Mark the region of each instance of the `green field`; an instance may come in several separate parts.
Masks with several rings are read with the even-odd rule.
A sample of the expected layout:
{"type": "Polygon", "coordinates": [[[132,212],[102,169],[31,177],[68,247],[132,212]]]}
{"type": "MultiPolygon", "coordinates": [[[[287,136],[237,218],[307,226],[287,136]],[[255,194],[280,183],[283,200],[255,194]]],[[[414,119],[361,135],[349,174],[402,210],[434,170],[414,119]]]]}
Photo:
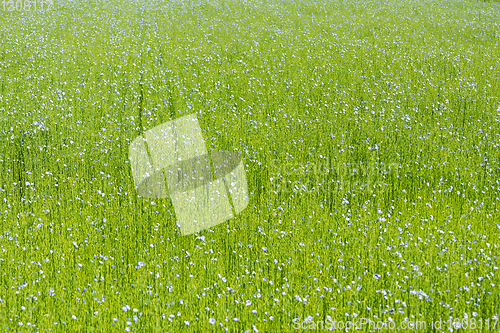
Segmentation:
{"type": "Polygon", "coordinates": [[[308,331],[336,320],[343,323],[372,320],[359,331],[402,331],[400,324],[420,321],[419,332],[500,331],[500,261],[500,3],[458,0],[234,1],[55,1],[49,9],[12,10],[3,2],[0,11],[0,332],[275,332],[308,331]],[[209,150],[237,151],[244,161],[251,200],[245,210],[234,218],[197,234],[181,236],[171,200],[137,197],[129,161],[129,143],[150,128],[196,112],[209,150]]]}

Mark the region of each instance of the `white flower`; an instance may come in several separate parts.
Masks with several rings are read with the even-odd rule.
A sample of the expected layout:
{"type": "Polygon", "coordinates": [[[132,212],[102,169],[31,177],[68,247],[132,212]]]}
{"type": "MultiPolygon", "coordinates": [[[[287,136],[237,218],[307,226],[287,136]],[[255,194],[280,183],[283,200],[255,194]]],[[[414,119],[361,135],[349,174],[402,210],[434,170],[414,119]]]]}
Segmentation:
{"type": "Polygon", "coordinates": [[[209,323],[213,325],[214,323],[215,325],[215,321],[216,322],[214,318],[210,318],[209,321],[209,323]]]}

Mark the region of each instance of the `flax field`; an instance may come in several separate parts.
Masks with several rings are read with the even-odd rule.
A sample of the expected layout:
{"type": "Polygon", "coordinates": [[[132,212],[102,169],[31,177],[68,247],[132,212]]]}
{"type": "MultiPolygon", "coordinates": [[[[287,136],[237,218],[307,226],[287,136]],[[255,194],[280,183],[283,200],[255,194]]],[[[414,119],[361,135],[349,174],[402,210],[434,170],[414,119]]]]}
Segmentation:
{"type": "Polygon", "coordinates": [[[112,1],[56,0],[35,5],[21,1],[0,3],[0,332],[189,332],[400,331],[417,321],[421,332],[500,332],[500,285],[500,2],[469,0],[260,0],[112,1]],[[249,206],[231,220],[191,235],[181,236],[171,199],[147,199],[136,194],[129,161],[129,145],[135,138],[157,125],[196,113],[209,150],[225,150],[238,153],[243,159],[249,191],[249,206]]]}

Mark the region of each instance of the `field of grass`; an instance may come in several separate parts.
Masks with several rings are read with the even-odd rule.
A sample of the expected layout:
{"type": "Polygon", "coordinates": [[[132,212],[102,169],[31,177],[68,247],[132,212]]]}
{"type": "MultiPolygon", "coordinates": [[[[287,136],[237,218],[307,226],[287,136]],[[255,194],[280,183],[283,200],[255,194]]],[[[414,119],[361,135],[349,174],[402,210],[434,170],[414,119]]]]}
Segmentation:
{"type": "MultiPolygon", "coordinates": [[[[500,3],[457,0],[236,1],[56,1],[47,11],[0,11],[0,331],[5,332],[222,332],[285,332],[312,328],[333,321],[371,320],[380,327],[419,321],[427,323],[420,331],[467,331],[456,324],[476,325],[475,331],[500,331],[500,261],[500,3]],[[167,121],[196,112],[209,150],[230,150],[243,157],[250,194],[250,205],[235,218],[194,235],[181,236],[170,199],[154,200],[136,196],[128,158],[128,145],[145,131],[167,121]]],[[[365,325],[361,331],[382,331],[365,325]]]]}

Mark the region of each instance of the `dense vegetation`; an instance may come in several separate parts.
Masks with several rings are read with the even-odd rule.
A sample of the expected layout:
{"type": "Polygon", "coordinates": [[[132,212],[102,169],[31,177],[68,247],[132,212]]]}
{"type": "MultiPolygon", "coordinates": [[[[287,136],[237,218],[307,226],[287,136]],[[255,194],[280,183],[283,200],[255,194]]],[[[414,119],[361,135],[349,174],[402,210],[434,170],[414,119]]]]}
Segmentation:
{"type": "Polygon", "coordinates": [[[161,1],[111,2],[59,0],[46,11],[1,11],[0,22],[0,277],[0,330],[5,331],[190,331],[277,332],[294,330],[293,322],[339,320],[407,321],[426,320],[428,332],[431,321],[468,318],[490,332],[500,313],[499,265],[500,205],[500,3],[448,0],[366,1],[161,1]],[[195,235],[180,236],[171,201],[146,199],[136,195],[128,161],[128,144],[146,130],[167,121],[196,112],[210,149],[236,151],[244,160],[251,197],[248,207],[236,218],[195,235]]]}

